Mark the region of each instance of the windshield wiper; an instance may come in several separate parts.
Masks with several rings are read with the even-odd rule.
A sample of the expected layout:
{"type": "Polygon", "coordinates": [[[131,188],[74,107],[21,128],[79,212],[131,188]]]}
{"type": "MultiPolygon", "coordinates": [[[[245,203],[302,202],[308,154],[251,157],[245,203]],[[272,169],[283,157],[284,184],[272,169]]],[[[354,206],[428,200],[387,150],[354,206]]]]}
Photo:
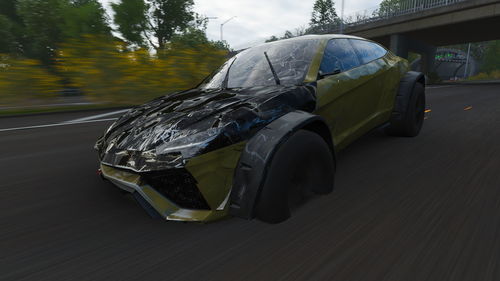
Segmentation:
{"type": "Polygon", "coordinates": [[[277,85],[280,85],[280,81],[278,76],[267,54],[267,52],[264,52],[264,54],[269,65],[272,73],[274,77],[275,81],[277,85]]]}
{"type": "Polygon", "coordinates": [[[222,89],[227,89],[228,85],[229,73],[231,68],[235,61],[236,61],[237,57],[235,57],[233,61],[231,63],[228,68],[222,84],[222,89]]]}

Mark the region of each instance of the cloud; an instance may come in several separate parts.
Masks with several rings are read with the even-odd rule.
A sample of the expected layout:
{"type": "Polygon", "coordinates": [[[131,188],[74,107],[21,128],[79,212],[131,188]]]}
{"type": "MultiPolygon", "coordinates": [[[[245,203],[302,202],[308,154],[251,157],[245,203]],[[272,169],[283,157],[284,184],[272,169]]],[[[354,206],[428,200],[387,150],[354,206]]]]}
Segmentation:
{"type": "Polygon", "coordinates": [[[218,20],[211,20],[208,27],[207,34],[210,39],[220,39],[220,24],[233,16],[238,16],[224,26],[225,39],[234,47],[250,42],[258,40],[262,41],[273,35],[281,35],[288,29],[292,29],[308,23],[312,9],[311,4],[306,1],[286,1],[244,0],[231,1],[223,0],[197,0],[195,6],[195,11],[206,16],[217,16],[218,20]]]}

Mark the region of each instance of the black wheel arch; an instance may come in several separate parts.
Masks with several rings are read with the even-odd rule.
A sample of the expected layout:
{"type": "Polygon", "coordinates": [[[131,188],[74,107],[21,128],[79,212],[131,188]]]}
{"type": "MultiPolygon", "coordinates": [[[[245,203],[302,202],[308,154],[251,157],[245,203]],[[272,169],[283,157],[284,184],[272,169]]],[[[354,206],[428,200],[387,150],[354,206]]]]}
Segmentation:
{"type": "Polygon", "coordinates": [[[409,101],[410,98],[416,83],[421,83],[425,87],[426,83],[425,82],[425,76],[422,72],[408,71],[403,77],[400,81],[398,91],[397,93],[393,111],[391,118],[391,122],[399,122],[403,118],[404,114],[408,109],[409,101]]]}
{"type": "Polygon", "coordinates": [[[329,128],[323,118],[317,115],[302,111],[293,111],[275,120],[266,126],[250,139],[242,152],[233,177],[233,186],[230,197],[230,207],[229,211],[231,215],[247,219],[251,219],[255,217],[254,208],[260,193],[264,180],[266,176],[267,168],[274,154],[281,144],[297,131],[302,129],[314,132],[321,136],[329,146],[335,164],[335,151],[332,137],[329,128]]]}

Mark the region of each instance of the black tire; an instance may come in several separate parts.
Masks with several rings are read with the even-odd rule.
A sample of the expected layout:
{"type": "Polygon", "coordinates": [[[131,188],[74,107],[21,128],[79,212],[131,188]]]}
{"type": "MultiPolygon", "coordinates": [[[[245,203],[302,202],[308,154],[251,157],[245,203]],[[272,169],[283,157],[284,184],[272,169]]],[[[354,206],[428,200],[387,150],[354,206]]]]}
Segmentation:
{"type": "Polygon", "coordinates": [[[273,156],[255,208],[257,218],[262,221],[270,223],[279,223],[288,219],[291,215],[292,210],[301,205],[311,193],[324,194],[330,193],[333,189],[335,165],[332,154],[328,145],[319,135],[309,131],[303,130],[299,130],[283,143],[280,146],[273,156]]]}
{"type": "Polygon", "coordinates": [[[399,113],[399,116],[390,120],[390,124],[386,129],[386,133],[394,136],[413,137],[417,136],[420,132],[423,125],[424,118],[425,112],[425,90],[424,86],[420,83],[415,83],[414,87],[410,93],[402,93],[404,99],[408,101],[404,111],[399,113]],[[408,95],[405,99],[404,95],[408,95]]]}

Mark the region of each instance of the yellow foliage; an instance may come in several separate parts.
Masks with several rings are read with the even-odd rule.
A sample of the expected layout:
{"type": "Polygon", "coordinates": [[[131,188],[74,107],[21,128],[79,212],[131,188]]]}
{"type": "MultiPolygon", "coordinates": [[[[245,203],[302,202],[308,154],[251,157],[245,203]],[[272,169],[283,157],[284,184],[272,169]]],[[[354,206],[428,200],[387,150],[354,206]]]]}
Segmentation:
{"type": "Polygon", "coordinates": [[[56,91],[60,89],[59,78],[48,72],[45,68],[41,67],[38,61],[34,60],[19,58],[14,59],[6,55],[0,55],[0,106],[11,105],[31,105],[41,103],[46,103],[48,99],[56,97],[56,91]]]}
{"type": "Polygon", "coordinates": [[[219,66],[226,60],[227,53],[210,45],[205,45],[194,47],[174,45],[168,46],[167,50],[163,51],[161,56],[152,55],[148,50],[141,49],[131,52],[124,43],[98,37],[84,36],[83,38],[66,43],[58,50],[55,62],[55,68],[57,75],[51,73],[37,61],[23,58],[14,58],[0,54],[0,106],[25,105],[31,105],[43,103],[50,103],[64,87],[77,87],[91,100],[96,102],[129,105],[142,103],[156,97],[176,91],[192,88],[219,66]],[[63,87],[61,80],[66,82],[63,87]]]}
{"type": "Polygon", "coordinates": [[[81,39],[64,44],[58,53],[57,66],[62,75],[68,78],[75,86],[80,88],[91,100],[105,103],[124,104],[138,104],[169,93],[194,87],[225,60],[227,53],[209,45],[199,46],[195,48],[184,46],[170,46],[168,50],[163,53],[161,57],[151,54],[146,50],[141,49],[134,51],[129,51],[123,43],[110,41],[102,38],[88,36],[81,39]]]}

